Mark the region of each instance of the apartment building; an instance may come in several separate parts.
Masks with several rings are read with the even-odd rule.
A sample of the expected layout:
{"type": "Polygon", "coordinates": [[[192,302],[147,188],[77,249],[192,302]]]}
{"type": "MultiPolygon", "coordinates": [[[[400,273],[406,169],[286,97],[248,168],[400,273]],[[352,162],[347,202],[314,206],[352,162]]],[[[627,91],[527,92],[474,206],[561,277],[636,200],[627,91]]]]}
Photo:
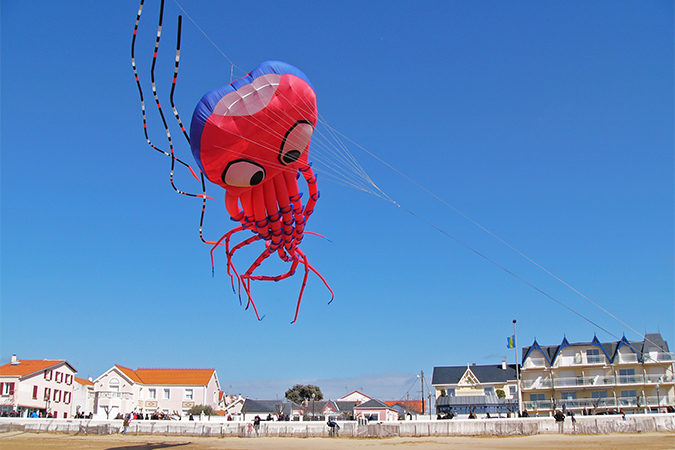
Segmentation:
{"type": "Polygon", "coordinates": [[[542,346],[535,340],[531,346],[522,348],[521,383],[523,406],[530,413],[550,414],[556,409],[572,410],[576,413],[610,414],[622,411],[628,413],[665,411],[675,405],[674,388],[674,360],[667,343],[659,333],[646,334],[643,341],[628,341],[624,335],[619,341],[600,342],[596,335],[590,342],[570,343],[565,336],[560,345],[542,346]]]}

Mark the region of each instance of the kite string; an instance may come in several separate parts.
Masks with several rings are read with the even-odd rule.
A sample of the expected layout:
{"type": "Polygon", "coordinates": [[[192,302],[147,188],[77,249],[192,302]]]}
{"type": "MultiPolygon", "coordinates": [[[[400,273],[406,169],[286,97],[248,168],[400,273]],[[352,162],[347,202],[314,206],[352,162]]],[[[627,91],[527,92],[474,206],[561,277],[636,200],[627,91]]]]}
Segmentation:
{"type": "MultiPolygon", "coordinates": [[[[650,340],[641,333],[562,279],[485,227],[447,202],[439,196],[405,174],[384,160],[333,128],[321,117],[319,123],[324,124],[329,136],[320,135],[328,142],[325,146],[317,145],[330,154],[322,162],[339,177],[331,173],[336,182],[373,194],[390,202],[422,221],[494,265],[562,306],[614,338],[618,337],[583,315],[563,303],[528,281],[448,233],[444,230],[399,204],[380,189],[367,174],[340,139],[344,138],[381,163],[409,181],[442,203],[503,244],[565,286],[656,347],[661,347],[650,340]],[[352,181],[348,180],[348,175],[353,175],[352,181]],[[361,185],[354,180],[363,181],[361,185]],[[339,162],[332,163],[339,158],[339,162]]],[[[234,67],[244,71],[234,64],[176,0],[173,0],[177,5],[207,39],[231,65],[231,78],[234,67]]],[[[314,168],[317,172],[326,173],[320,169],[314,168]]]]}

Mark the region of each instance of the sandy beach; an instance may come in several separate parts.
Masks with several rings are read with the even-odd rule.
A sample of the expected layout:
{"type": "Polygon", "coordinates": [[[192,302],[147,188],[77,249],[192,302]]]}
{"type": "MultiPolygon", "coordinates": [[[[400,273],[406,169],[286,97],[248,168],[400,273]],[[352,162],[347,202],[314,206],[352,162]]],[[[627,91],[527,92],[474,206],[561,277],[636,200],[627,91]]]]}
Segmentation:
{"type": "Polygon", "coordinates": [[[625,450],[642,449],[640,450],[675,449],[675,433],[648,433],[591,435],[553,434],[511,437],[424,437],[414,438],[406,437],[361,439],[351,438],[294,438],[290,437],[254,438],[240,438],[236,437],[220,438],[115,435],[95,436],[17,432],[0,433],[0,447],[4,450],[44,449],[69,450],[153,450],[177,448],[182,450],[273,449],[287,450],[296,449],[328,450],[349,448],[360,449],[395,448],[412,447],[416,450],[432,450],[452,448],[460,449],[493,450],[561,449],[574,450],[602,449],[625,450]]]}

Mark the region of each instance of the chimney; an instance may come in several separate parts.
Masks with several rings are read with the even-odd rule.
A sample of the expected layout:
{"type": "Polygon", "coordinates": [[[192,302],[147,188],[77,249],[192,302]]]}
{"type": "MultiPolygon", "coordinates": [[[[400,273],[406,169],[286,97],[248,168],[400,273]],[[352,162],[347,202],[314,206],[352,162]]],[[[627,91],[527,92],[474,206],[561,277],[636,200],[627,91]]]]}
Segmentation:
{"type": "Polygon", "coordinates": [[[20,363],[20,362],[17,358],[16,354],[13,354],[11,360],[11,365],[19,365],[20,363]]]}
{"type": "Polygon", "coordinates": [[[507,370],[507,360],[505,359],[503,360],[502,361],[502,370],[507,370]]]}

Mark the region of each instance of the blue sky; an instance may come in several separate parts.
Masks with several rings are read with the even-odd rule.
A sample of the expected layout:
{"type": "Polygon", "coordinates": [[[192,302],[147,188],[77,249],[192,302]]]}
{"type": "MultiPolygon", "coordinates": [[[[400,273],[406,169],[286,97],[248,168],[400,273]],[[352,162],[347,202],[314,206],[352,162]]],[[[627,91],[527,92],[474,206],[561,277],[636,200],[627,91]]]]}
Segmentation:
{"type": "MultiPolygon", "coordinates": [[[[302,276],[277,283],[254,283],[253,291],[263,322],[241,306],[228,281],[223,253],[217,254],[215,278],[211,276],[209,249],[198,239],[200,201],[175,194],[169,184],[169,159],[149,148],[143,137],[139,99],[130,65],[130,47],[137,2],[2,2],[1,269],[0,363],[16,353],[19,359],[66,359],[85,377],[96,378],[115,363],[129,367],[216,367],[224,391],[274,399],[295,383],[317,383],[331,399],[356,389],[376,397],[397,399],[420,391],[415,376],[422,370],[430,377],[434,366],[495,363],[516,358],[505,342],[518,319],[518,345],[590,341],[595,333],[602,342],[658,331],[675,346],[674,273],[673,2],[345,1],[341,2],[271,1],[230,2],[179,0],[185,13],[176,104],[186,123],[201,96],[269,60],[287,61],[308,75],[317,93],[320,113],[377,186],[400,206],[333,180],[327,168],[316,162],[321,198],[307,228],[330,239],[306,236],[302,248],[336,293],[334,303],[318,277],[310,276],[297,323],[291,325],[302,276]]],[[[135,50],[146,93],[151,139],[164,148],[162,127],[150,96],[149,74],[159,2],[147,0],[135,50]]],[[[166,108],[173,69],[177,2],[168,0],[156,78],[166,108]]],[[[204,233],[215,239],[234,226],[225,213],[222,190],[211,185],[204,233]]],[[[179,157],[197,167],[178,129],[171,123],[179,157]]],[[[178,171],[175,182],[185,191],[200,191],[188,173],[178,171]]],[[[248,248],[235,263],[246,267],[262,249],[248,248]]],[[[281,263],[269,260],[265,274],[283,270],[281,263]]]]}

